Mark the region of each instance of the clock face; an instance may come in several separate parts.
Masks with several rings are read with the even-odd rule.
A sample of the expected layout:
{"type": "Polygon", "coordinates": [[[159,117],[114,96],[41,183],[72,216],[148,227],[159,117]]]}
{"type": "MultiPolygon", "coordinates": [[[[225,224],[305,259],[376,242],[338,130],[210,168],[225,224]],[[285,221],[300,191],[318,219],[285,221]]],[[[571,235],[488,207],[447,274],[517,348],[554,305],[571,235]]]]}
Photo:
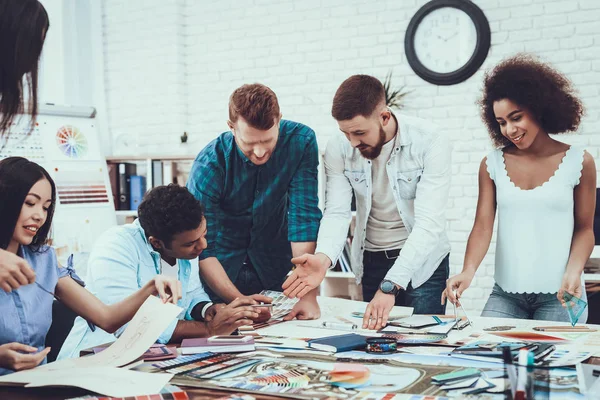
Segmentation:
{"type": "Polygon", "coordinates": [[[477,31],[474,23],[467,13],[457,8],[451,7],[443,7],[433,10],[424,16],[417,28],[414,37],[414,48],[417,57],[424,67],[436,73],[444,74],[458,70],[469,61],[475,52],[477,44],[477,31]]]}

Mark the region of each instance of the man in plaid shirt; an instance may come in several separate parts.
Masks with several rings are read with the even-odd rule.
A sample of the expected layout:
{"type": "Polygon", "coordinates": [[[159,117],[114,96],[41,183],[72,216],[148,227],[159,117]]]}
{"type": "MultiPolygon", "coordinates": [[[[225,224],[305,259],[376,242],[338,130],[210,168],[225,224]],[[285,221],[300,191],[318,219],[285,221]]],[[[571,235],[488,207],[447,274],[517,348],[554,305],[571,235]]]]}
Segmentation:
{"type": "MultiPolygon", "coordinates": [[[[303,124],[282,119],[276,95],[272,90],[262,84],[242,85],[234,91],[229,100],[229,131],[223,133],[203,149],[195,159],[187,184],[188,190],[206,206],[208,248],[199,256],[199,269],[207,292],[212,299],[219,299],[228,303],[239,297],[249,297],[258,301],[265,301],[264,297],[256,294],[265,289],[281,291],[281,286],[292,266],[290,258],[306,253],[314,253],[321,214],[318,205],[318,149],[314,131],[303,124]]],[[[318,318],[320,313],[316,300],[316,290],[313,290],[298,303],[287,319],[297,318],[306,319],[318,318]]]]}

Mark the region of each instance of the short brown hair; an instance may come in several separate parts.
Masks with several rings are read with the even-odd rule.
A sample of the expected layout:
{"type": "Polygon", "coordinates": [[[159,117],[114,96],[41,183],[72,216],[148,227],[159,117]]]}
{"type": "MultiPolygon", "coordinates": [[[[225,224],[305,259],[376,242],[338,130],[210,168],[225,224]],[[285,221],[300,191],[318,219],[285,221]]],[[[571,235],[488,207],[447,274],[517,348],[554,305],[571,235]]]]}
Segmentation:
{"type": "Polygon", "coordinates": [[[507,99],[530,111],[547,134],[556,134],[576,131],[584,113],[584,107],[569,79],[551,66],[528,54],[521,53],[502,61],[485,75],[482,96],[478,102],[483,120],[496,147],[502,148],[512,143],[502,135],[493,108],[494,102],[507,99]]]}
{"type": "Polygon", "coordinates": [[[336,92],[333,100],[332,111],[333,118],[338,121],[348,120],[360,115],[367,117],[373,113],[378,105],[385,102],[385,91],[383,85],[377,78],[367,75],[353,75],[344,81],[340,86],[336,92]]]}
{"type": "Polygon", "coordinates": [[[235,90],[230,97],[229,102],[229,120],[235,123],[240,115],[251,127],[262,130],[268,130],[273,126],[280,115],[280,110],[277,98],[274,92],[269,87],[256,83],[254,84],[246,84],[235,90]]]}

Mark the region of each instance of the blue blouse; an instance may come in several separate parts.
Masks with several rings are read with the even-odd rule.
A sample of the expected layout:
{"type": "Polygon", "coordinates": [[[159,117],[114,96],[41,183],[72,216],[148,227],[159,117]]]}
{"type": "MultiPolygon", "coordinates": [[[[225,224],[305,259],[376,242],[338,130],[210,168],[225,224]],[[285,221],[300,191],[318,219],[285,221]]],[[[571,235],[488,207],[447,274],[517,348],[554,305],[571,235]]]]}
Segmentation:
{"type": "MultiPolygon", "coordinates": [[[[15,342],[33,346],[42,351],[45,347],[45,340],[52,322],[52,312],[53,296],[44,290],[54,293],[59,279],[69,276],[83,286],[83,281],[76,275],[70,258],[66,268],[59,267],[54,249],[45,245],[39,252],[32,251],[29,247],[21,246],[18,255],[26,260],[35,272],[37,284],[30,284],[8,293],[0,289],[0,341],[0,345],[15,342]]],[[[14,372],[8,369],[0,368],[0,376],[14,372]]]]}

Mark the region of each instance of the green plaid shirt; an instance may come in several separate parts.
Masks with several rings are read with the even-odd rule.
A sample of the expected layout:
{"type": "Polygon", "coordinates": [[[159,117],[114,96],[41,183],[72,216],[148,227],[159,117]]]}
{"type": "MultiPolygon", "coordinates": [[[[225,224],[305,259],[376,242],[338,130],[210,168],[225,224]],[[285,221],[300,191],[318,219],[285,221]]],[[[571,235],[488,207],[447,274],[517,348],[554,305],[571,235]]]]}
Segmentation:
{"type": "Polygon", "coordinates": [[[308,127],[299,123],[282,120],[279,127],[279,135],[276,147],[270,158],[264,165],[256,166],[237,148],[232,132],[224,132],[203,149],[195,159],[187,184],[189,191],[206,206],[208,248],[201,254],[200,260],[215,256],[224,267],[230,279],[234,282],[247,256],[256,269],[262,284],[267,289],[281,284],[291,267],[291,242],[310,242],[316,240],[322,214],[318,206],[318,149],[314,131],[308,127]]]}

